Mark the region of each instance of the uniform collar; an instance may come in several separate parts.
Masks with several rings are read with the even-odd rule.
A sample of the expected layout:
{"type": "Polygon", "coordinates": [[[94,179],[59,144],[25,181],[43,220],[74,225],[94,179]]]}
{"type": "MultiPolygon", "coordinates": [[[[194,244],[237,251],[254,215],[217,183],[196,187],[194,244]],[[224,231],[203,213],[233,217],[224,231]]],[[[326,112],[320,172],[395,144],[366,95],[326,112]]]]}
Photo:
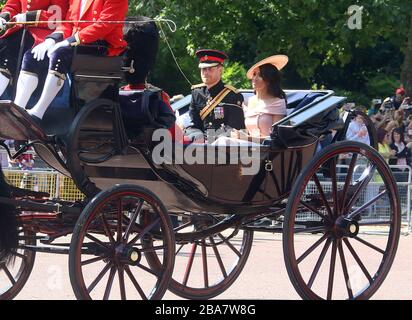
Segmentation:
{"type": "Polygon", "coordinates": [[[210,88],[208,90],[212,96],[216,96],[218,94],[223,90],[224,86],[224,84],[222,80],[220,80],[217,84],[210,88]]]}

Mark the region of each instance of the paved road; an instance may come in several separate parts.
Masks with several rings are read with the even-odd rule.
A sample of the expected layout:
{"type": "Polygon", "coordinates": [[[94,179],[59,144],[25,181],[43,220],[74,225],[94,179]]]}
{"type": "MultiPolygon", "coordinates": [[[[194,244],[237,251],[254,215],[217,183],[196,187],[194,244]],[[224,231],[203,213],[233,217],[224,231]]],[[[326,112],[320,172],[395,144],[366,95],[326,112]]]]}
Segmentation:
{"type": "MultiPolygon", "coordinates": [[[[289,280],[283,259],[281,235],[273,235],[256,233],[251,254],[244,270],[233,286],[218,298],[223,299],[276,299],[287,300],[300,299],[289,280]]],[[[31,277],[17,299],[75,299],[69,280],[67,262],[67,256],[43,254],[38,254],[31,277]]],[[[412,236],[403,235],[400,242],[397,257],[387,279],[374,297],[374,299],[391,299],[412,300],[412,236]]],[[[164,299],[178,299],[173,293],[167,292],[164,299]]]]}

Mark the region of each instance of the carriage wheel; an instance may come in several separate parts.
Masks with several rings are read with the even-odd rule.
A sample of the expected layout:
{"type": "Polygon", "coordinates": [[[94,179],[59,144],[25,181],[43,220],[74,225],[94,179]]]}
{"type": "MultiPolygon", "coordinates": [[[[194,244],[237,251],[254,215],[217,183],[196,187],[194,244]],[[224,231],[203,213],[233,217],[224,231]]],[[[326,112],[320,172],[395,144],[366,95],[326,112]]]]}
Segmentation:
{"type": "Polygon", "coordinates": [[[166,209],[158,198],[147,189],[137,186],[126,186],[114,187],[98,194],[86,207],[82,213],[75,227],[70,247],[69,262],[70,279],[75,294],[78,299],[144,299],[158,299],[162,298],[168,287],[173,270],[175,245],[171,222],[166,209]],[[157,256],[160,262],[160,267],[155,270],[148,265],[145,258],[146,254],[152,254],[157,256]],[[142,243],[150,241],[152,245],[143,247],[142,243]]]}
{"type": "Polygon", "coordinates": [[[389,168],[377,151],[363,144],[348,141],[332,144],[315,157],[300,175],[290,195],[286,211],[283,239],[284,257],[288,273],[293,285],[303,299],[368,299],[378,290],[391,268],[396,252],[400,234],[401,215],[397,187],[389,168]],[[342,161],[347,165],[341,168],[342,161]]]}
{"type": "MultiPolygon", "coordinates": [[[[4,263],[0,263],[0,300],[9,300],[14,298],[22,289],[30,276],[35,260],[35,252],[27,249],[18,249],[15,255],[14,263],[7,265],[4,263]]],[[[36,241],[34,237],[36,235],[31,232],[21,230],[19,234],[20,240],[20,245],[35,245],[36,241]]]]}
{"type": "MultiPolygon", "coordinates": [[[[253,231],[236,229],[228,229],[223,232],[206,236],[200,237],[198,232],[206,229],[222,221],[215,216],[203,214],[187,215],[175,217],[175,221],[181,218],[181,221],[175,223],[176,250],[175,255],[175,265],[173,277],[170,283],[169,290],[180,297],[199,300],[210,299],[219,295],[228,289],[236,280],[245,266],[251,250],[253,241],[253,231]],[[189,241],[179,240],[179,238],[191,238],[196,240],[189,241]]],[[[151,255],[149,263],[157,269],[159,265],[159,262],[155,255],[151,255]]]]}

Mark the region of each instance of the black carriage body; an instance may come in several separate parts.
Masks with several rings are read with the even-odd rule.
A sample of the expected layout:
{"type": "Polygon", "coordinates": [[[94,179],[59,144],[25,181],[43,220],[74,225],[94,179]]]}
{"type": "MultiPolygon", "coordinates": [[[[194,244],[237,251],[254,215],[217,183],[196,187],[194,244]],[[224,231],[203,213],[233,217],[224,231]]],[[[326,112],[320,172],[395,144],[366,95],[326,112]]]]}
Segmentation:
{"type": "MultiPolygon", "coordinates": [[[[2,129],[1,136],[6,139],[31,140],[38,155],[49,165],[65,175],[72,177],[77,186],[89,199],[99,192],[116,184],[135,184],[143,186],[160,196],[168,210],[180,212],[207,212],[229,214],[246,214],[259,211],[266,211],[287,197],[294,182],[302,169],[314,155],[320,134],[328,131],[329,120],[324,117],[325,112],[336,111],[336,106],[345,99],[333,96],[333,92],[327,91],[316,92],[318,98],[296,111],[274,126],[274,134],[259,149],[258,153],[253,160],[260,163],[256,175],[243,175],[245,167],[239,160],[237,164],[224,163],[220,165],[216,158],[215,164],[155,164],[151,156],[152,151],[156,144],[151,140],[154,129],[151,125],[141,127],[137,136],[129,137],[124,127],[119,102],[119,84],[121,80],[121,58],[94,57],[78,55],[74,59],[72,69],[72,94],[70,108],[64,110],[51,108],[46,114],[43,131],[31,123],[29,118],[10,102],[3,102],[0,111],[3,123],[14,123],[2,129]],[[312,125],[307,126],[308,120],[317,119],[321,125],[318,133],[312,125]]],[[[315,93],[310,91],[288,91],[288,102],[296,108],[310,94],[315,93]]],[[[208,154],[215,152],[216,147],[209,145],[188,145],[181,148],[192,148],[194,153],[201,152],[208,154]]],[[[227,147],[224,153],[229,154],[234,151],[227,147]]]]}

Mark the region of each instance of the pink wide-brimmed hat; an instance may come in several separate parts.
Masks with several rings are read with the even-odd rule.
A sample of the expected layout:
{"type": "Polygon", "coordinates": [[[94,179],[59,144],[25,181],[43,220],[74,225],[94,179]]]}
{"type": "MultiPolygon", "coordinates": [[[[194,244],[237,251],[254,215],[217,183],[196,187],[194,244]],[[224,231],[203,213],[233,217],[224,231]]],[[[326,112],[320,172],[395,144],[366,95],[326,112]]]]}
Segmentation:
{"type": "Polygon", "coordinates": [[[289,58],[285,55],[275,55],[264,59],[257,63],[252,67],[251,67],[247,73],[247,75],[248,79],[252,79],[255,69],[263,65],[267,64],[271,64],[276,67],[279,71],[284,68],[287,64],[289,60],[289,58]]]}

